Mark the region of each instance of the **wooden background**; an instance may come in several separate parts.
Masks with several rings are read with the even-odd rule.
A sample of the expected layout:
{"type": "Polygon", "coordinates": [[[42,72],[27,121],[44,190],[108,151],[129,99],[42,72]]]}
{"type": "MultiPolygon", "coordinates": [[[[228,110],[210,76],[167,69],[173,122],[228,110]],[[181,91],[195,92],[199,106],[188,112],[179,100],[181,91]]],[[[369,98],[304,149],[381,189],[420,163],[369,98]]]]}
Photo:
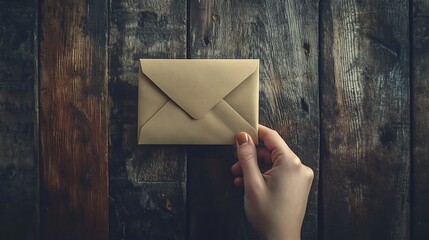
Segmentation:
{"type": "Polygon", "coordinates": [[[429,80],[429,0],[264,0],[65,0],[0,0],[0,239],[258,239],[246,220],[243,210],[243,191],[233,186],[229,167],[234,163],[232,146],[137,146],[137,59],[142,58],[260,58],[260,122],[277,130],[297,154],[316,174],[302,231],[302,239],[429,239],[429,80]]]}

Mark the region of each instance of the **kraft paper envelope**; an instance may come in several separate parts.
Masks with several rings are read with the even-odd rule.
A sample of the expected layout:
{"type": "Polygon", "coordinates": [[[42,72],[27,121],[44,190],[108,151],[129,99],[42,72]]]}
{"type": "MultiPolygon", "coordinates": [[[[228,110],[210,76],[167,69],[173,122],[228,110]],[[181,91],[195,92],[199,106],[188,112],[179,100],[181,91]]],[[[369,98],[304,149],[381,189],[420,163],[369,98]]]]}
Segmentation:
{"type": "Polygon", "coordinates": [[[138,112],[138,144],[235,144],[235,134],[242,131],[249,133],[253,139],[257,143],[259,83],[259,60],[233,60],[163,59],[141,59],[139,63],[138,112]]]}

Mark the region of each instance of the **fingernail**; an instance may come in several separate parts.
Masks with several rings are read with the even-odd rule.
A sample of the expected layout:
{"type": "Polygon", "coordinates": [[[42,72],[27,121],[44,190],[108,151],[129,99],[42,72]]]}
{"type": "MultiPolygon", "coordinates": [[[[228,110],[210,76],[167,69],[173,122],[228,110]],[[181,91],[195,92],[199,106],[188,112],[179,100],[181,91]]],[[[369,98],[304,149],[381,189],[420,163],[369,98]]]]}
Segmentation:
{"type": "Polygon", "coordinates": [[[248,134],[244,132],[239,132],[241,133],[238,133],[236,138],[238,145],[241,145],[247,142],[248,142],[248,134]]]}

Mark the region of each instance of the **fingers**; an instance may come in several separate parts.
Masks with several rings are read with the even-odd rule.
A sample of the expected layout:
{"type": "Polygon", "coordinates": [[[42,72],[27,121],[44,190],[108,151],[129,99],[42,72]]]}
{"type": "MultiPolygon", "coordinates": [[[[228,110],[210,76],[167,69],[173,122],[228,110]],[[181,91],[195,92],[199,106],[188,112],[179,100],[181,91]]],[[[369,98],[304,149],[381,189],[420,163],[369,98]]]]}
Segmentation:
{"type": "Polygon", "coordinates": [[[259,125],[259,129],[258,134],[264,145],[271,153],[271,157],[273,166],[277,166],[284,163],[289,164],[295,165],[300,163],[300,160],[276,131],[266,127],[262,125],[259,125]]]}
{"type": "Polygon", "coordinates": [[[243,178],[241,177],[236,177],[234,180],[234,185],[236,185],[238,187],[243,187],[244,185],[243,178]]]}
{"type": "Polygon", "coordinates": [[[239,161],[239,165],[243,173],[245,190],[247,191],[253,189],[258,186],[262,186],[263,178],[257,163],[257,154],[255,146],[253,141],[251,137],[246,133],[242,132],[237,135],[236,142],[237,148],[237,156],[239,161]]]}
{"type": "Polygon", "coordinates": [[[288,168],[301,165],[301,161],[289,147],[277,132],[271,129],[261,125],[260,124],[258,134],[260,139],[263,143],[264,147],[256,149],[252,138],[244,132],[237,134],[236,143],[237,150],[236,154],[239,161],[231,167],[231,171],[237,178],[233,180],[236,186],[244,185],[246,192],[250,189],[253,193],[258,186],[263,186],[264,181],[262,174],[268,172],[272,167],[276,167],[280,165],[283,165],[288,168]],[[261,160],[259,166],[258,163],[258,159],[261,160]]]}
{"type": "Polygon", "coordinates": [[[263,160],[264,163],[271,165],[272,163],[271,155],[271,151],[267,150],[269,149],[263,148],[258,148],[257,151],[258,160],[263,160]]]}
{"type": "MultiPolygon", "coordinates": [[[[263,173],[269,168],[272,166],[271,154],[270,150],[269,152],[266,148],[257,148],[257,152],[258,164],[260,171],[263,173]]],[[[231,168],[231,172],[236,176],[242,176],[243,174],[241,167],[239,163],[240,162],[237,162],[233,164],[231,168]]],[[[235,155],[237,159],[237,154],[235,151],[235,155]]]]}
{"type": "Polygon", "coordinates": [[[231,168],[231,172],[236,176],[242,176],[243,174],[241,167],[239,163],[240,162],[237,162],[233,164],[231,168]]]}
{"type": "Polygon", "coordinates": [[[272,151],[276,149],[280,149],[285,148],[286,144],[279,134],[275,131],[262,125],[259,125],[258,131],[258,135],[259,137],[262,141],[264,145],[268,150],[272,151]]]}

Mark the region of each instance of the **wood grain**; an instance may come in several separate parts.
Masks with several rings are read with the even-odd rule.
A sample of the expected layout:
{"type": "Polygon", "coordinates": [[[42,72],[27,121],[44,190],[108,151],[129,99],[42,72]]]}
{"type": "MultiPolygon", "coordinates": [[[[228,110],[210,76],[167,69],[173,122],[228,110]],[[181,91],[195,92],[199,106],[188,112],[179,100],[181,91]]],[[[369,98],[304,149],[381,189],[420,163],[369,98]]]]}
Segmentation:
{"type": "Polygon", "coordinates": [[[110,108],[111,117],[109,131],[110,136],[109,149],[110,199],[110,239],[185,239],[186,209],[186,147],[137,145],[137,114],[138,98],[137,94],[138,78],[138,58],[186,58],[186,1],[164,0],[151,0],[147,1],[129,0],[111,1],[109,41],[109,67],[110,71],[109,82],[110,108]]]}
{"type": "MultiPolygon", "coordinates": [[[[313,168],[316,174],[309,200],[308,208],[302,232],[302,239],[317,239],[317,199],[319,148],[318,57],[318,1],[200,1],[192,0],[190,7],[190,58],[257,58],[261,59],[260,74],[260,122],[277,130],[302,160],[306,164],[313,168]]],[[[228,147],[202,147],[189,149],[188,164],[188,178],[189,193],[190,239],[255,239],[256,235],[249,226],[243,212],[243,193],[232,185],[232,177],[229,170],[234,161],[233,151],[228,147]]]]}
{"type": "Polygon", "coordinates": [[[414,235],[414,239],[429,239],[429,175],[428,171],[429,167],[429,103],[429,83],[427,80],[429,73],[429,4],[428,0],[417,0],[413,2],[412,22],[413,26],[413,40],[412,44],[413,48],[413,67],[412,71],[413,81],[412,115],[413,137],[412,141],[413,145],[413,160],[414,180],[413,185],[414,189],[413,202],[413,219],[412,219],[414,235]]]}
{"type": "Polygon", "coordinates": [[[408,1],[403,0],[387,1],[355,1],[324,1],[321,5],[322,30],[321,35],[321,72],[322,150],[321,163],[322,167],[323,221],[323,239],[409,239],[409,167],[410,157],[409,76],[408,1]]]}
{"type": "Polygon", "coordinates": [[[188,169],[188,227],[189,235],[187,239],[258,239],[256,234],[247,222],[243,208],[243,196],[244,192],[233,185],[233,177],[231,174],[230,168],[234,161],[234,150],[232,146],[195,146],[188,149],[188,164],[190,165],[188,169]]]}
{"type": "Polygon", "coordinates": [[[108,150],[107,69],[107,1],[66,1],[42,0],[40,7],[40,148],[41,153],[40,168],[40,202],[40,219],[41,223],[40,234],[41,239],[108,239],[108,150]]]}
{"type": "Polygon", "coordinates": [[[0,1],[0,239],[37,239],[38,215],[38,183],[37,130],[37,95],[35,91],[37,87],[37,23],[36,0],[27,1],[0,1]]]}
{"type": "Polygon", "coordinates": [[[427,172],[429,165],[429,107],[429,86],[427,82],[429,55],[428,0],[279,1],[139,0],[100,1],[0,0],[0,239],[137,239],[258,239],[243,213],[242,190],[233,187],[230,167],[234,162],[232,146],[222,146],[142,146],[137,146],[137,59],[142,58],[261,58],[260,122],[277,130],[306,164],[312,167],[316,174],[303,229],[303,239],[410,239],[425,239],[429,238],[429,176],[427,172]],[[321,140],[321,187],[318,192],[319,167],[319,136],[321,140]],[[40,237],[38,224],[39,198],[39,150],[40,154],[40,237]],[[40,129],[38,129],[38,94],[40,94],[40,129]],[[321,97],[321,127],[319,131],[319,93],[321,97]],[[318,60],[320,60],[320,94],[318,87],[318,60]],[[320,59],[318,28],[321,18],[320,59]],[[410,161],[413,173],[409,183],[410,161]],[[40,71],[40,88],[37,80],[40,71]]]}

